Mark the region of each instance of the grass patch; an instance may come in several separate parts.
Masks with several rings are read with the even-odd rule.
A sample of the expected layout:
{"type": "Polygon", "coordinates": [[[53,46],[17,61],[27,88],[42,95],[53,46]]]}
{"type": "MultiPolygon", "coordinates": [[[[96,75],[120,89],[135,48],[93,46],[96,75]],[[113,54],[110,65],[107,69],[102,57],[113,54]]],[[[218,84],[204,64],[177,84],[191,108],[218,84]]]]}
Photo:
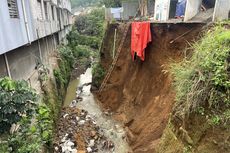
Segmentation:
{"type": "Polygon", "coordinates": [[[100,83],[101,84],[106,73],[104,68],[103,68],[101,64],[97,63],[96,62],[93,66],[92,74],[93,76],[93,86],[97,87],[98,88],[100,87],[100,83]]]}
{"type": "Polygon", "coordinates": [[[192,55],[189,59],[185,58],[181,63],[173,64],[171,69],[174,76],[174,83],[177,95],[176,96],[177,103],[175,108],[176,110],[176,115],[184,118],[192,112],[197,112],[209,114],[211,119],[215,124],[219,124],[223,121],[230,120],[223,112],[228,112],[230,105],[230,82],[229,69],[230,47],[230,33],[229,29],[226,29],[224,25],[230,22],[224,23],[219,23],[209,30],[205,32],[204,37],[201,38],[201,40],[193,44],[192,48],[194,51],[192,55]]]}

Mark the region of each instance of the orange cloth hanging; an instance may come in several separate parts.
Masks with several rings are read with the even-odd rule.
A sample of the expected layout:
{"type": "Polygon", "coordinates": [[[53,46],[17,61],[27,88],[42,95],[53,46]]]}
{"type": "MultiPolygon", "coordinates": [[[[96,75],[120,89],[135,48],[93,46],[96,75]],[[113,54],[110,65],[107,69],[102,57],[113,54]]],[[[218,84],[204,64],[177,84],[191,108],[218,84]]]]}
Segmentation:
{"type": "Polygon", "coordinates": [[[134,56],[136,51],[136,55],[139,56],[142,61],[146,60],[145,59],[145,48],[146,48],[148,43],[152,41],[150,26],[150,22],[133,22],[132,24],[131,41],[131,54],[134,61],[134,56]]]}

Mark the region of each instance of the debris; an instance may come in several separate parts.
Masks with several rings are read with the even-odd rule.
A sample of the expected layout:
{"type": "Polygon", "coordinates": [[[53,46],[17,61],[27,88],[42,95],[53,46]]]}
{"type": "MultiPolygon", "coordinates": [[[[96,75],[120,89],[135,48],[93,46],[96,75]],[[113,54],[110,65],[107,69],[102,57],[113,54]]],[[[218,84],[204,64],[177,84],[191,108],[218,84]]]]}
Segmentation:
{"type": "Polygon", "coordinates": [[[93,147],[95,144],[95,140],[93,139],[91,139],[88,146],[91,147],[93,147]]]}
{"type": "Polygon", "coordinates": [[[62,118],[66,118],[68,115],[68,114],[66,114],[62,116],[64,117],[62,118]]]}
{"type": "Polygon", "coordinates": [[[96,124],[96,123],[92,118],[92,116],[88,114],[88,112],[84,110],[80,110],[74,107],[70,107],[68,108],[63,108],[61,112],[61,117],[58,124],[58,131],[55,137],[54,150],[55,153],[74,153],[79,152],[86,153],[97,152],[100,150],[101,152],[112,151],[114,150],[114,143],[106,138],[103,134],[103,130],[99,128],[96,124]]]}
{"type": "Polygon", "coordinates": [[[77,123],[80,125],[84,125],[85,124],[85,120],[81,120],[77,123]]]}
{"type": "Polygon", "coordinates": [[[91,147],[87,147],[87,151],[88,153],[92,152],[92,151],[91,147]]]}
{"type": "Polygon", "coordinates": [[[76,107],[77,103],[77,101],[75,100],[73,100],[70,105],[70,107],[76,107]]]}

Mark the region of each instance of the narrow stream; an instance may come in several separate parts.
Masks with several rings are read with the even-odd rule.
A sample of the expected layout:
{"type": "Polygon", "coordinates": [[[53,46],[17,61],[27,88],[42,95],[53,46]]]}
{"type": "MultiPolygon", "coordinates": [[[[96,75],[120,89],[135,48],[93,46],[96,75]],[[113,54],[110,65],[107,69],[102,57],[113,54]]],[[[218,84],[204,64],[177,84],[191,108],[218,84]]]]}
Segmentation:
{"type": "MultiPolygon", "coordinates": [[[[103,113],[103,112],[98,104],[96,99],[90,91],[92,79],[92,69],[88,68],[85,73],[75,80],[71,81],[67,90],[66,98],[65,99],[64,106],[66,107],[70,106],[72,101],[76,99],[76,96],[81,97],[83,101],[79,101],[76,105],[77,108],[86,110],[92,117],[96,123],[100,128],[100,129],[104,135],[105,136],[114,143],[115,147],[114,153],[127,153],[129,149],[128,144],[124,138],[125,136],[125,132],[121,125],[117,122],[115,121],[109,116],[103,113]]],[[[99,153],[105,153],[105,151],[100,151],[99,149],[99,153]]]]}

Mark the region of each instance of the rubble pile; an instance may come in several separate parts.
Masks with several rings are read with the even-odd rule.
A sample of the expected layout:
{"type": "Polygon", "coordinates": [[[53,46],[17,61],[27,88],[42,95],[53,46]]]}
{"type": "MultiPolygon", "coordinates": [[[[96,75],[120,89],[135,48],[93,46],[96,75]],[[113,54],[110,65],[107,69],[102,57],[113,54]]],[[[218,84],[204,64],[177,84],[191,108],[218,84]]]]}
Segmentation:
{"type": "Polygon", "coordinates": [[[93,116],[89,115],[87,111],[78,109],[75,107],[67,107],[62,109],[59,121],[58,126],[57,132],[55,137],[54,150],[55,153],[86,153],[101,152],[105,152],[112,153],[114,150],[114,143],[106,138],[103,134],[103,130],[99,128],[93,118],[93,116]]]}

